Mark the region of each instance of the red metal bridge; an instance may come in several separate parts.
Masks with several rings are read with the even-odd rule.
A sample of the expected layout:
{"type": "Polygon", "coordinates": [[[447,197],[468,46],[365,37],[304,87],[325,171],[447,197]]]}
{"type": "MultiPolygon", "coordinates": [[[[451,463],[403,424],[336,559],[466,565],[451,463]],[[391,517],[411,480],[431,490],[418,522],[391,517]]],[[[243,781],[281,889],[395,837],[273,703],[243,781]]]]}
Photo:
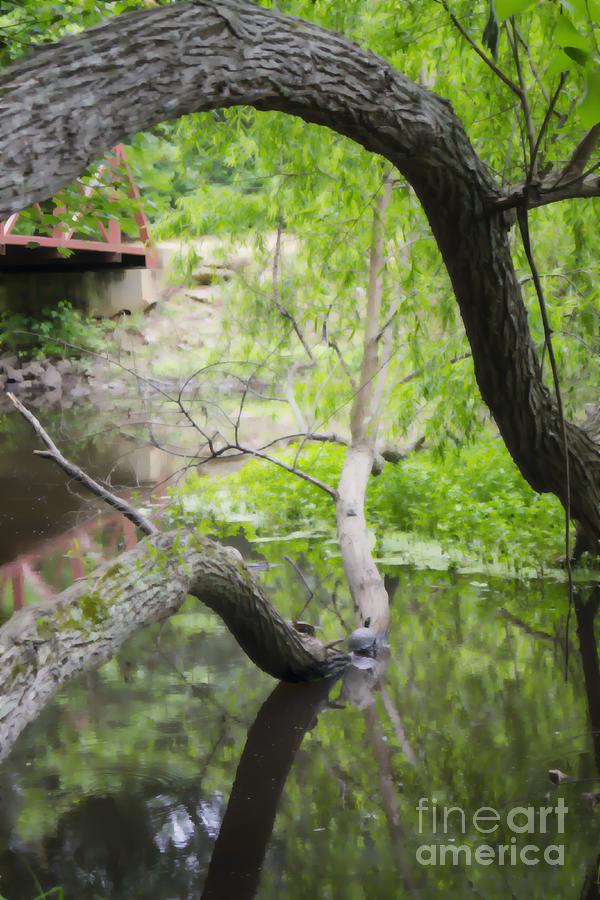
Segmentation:
{"type": "Polygon", "coordinates": [[[77,182],[78,193],[69,195],[67,190],[50,201],[52,208],[49,213],[38,203],[25,213],[15,213],[0,225],[0,271],[78,269],[157,267],[157,254],[150,237],[148,221],[142,204],[139,190],[134,181],[123,145],[116,145],[87,182],[77,182]],[[123,235],[122,224],[127,224],[118,214],[106,215],[111,203],[118,205],[123,198],[130,202],[125,217],[130,219],[129,235],[123,235]],[[100,193],[108,204],[103,212],[94,210],[95,201],[100,193]],[[90,222],[95,228],[96,234],[91,234],[90,222]],[[131,231],[136,235],[132,241],[131,231]]]}

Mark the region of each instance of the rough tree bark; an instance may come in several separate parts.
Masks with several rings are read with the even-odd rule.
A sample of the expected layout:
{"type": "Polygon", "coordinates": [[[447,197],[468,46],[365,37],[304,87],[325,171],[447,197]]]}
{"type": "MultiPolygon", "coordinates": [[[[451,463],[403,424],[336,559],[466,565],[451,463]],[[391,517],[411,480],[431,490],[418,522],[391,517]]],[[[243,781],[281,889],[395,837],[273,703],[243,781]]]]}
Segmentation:
{"type": "Polygon", "coordinates": [[[199,535],[171,532],[150,536],[128,552],[77,582],[56,598],[26,608],[14,614],[0,632],[0,761],[6,756],[24,727],[36,717],[59,688],[80,672],[95,668],[112,657],[123,643],[141,627],[164,619],[176,612],[190,594],[218,613],[243,649],[256,664],[274,677],[289,681],[309,681],[339,674],[347,663],[347,656],[298,631],[282,618],[242,562],[229,549],[199,535]]]}
{"type": "MultiPolygon", "coordinates": [[[[40,49],[4,72],[0,80],[0,113],[3,125],[0,141],[0,217],[48,197],[79,175],[88,163],[132,133],[191,112],[247,104],[261,110],[279,110],[331,128],[387,158],[409,181],[420,198],[450,276],[472,349],[478,385],[520,470],[536,491],[552,492],[565,502],[565,465],[559,413],[543,381],[507,239],[507,221],[501,207],[511,190],[503,193],[475,152],[449,103],[414,83],[378,57],[317,26],[234,0],[198,0],[121,16],[78,35],[40,49]]],[[[600,536],[600,452],[586,433],[574,425],[568,425],[572,515],[595,544],[600,536]]],[[[590,185],[571,184],[571,197],[589,193],[590,185]]],[[[529,202],[520,195],[514,202],[529,202]]]]}

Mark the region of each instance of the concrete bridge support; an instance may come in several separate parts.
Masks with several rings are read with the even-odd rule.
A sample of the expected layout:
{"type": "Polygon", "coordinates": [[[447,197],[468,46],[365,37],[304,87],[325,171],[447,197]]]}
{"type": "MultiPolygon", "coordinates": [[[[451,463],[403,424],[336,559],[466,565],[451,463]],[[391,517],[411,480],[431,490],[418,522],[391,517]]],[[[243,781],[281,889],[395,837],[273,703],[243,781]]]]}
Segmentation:
{"type": "Polygon", "coordinates": [[[163,272],[155,268],[106,268],[84,271],[65,270],[47,271],[39,269],[0,272],[0,308],[34,315],[45,307],[55,306],[60,300],[67,300],[76,308],[87,311],[92,315],[109,317],[125,310],[131,312],[142,311],[157,301],[163,272]]]}

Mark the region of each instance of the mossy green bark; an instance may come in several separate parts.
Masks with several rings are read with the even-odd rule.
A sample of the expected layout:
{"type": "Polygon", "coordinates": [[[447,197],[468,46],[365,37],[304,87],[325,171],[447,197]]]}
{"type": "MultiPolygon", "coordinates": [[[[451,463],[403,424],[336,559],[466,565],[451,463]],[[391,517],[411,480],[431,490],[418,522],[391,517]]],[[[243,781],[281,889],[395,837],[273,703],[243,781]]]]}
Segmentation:
{"type": "Polygon", "coordinates": [[[196,597],[220,615],[242,648],[260,668],[277,678],[290,681],[312,680],[336,674],[345,667],[346,656],[309,636],[301,634],[280,616],[244,564],[213,540],[191,532],[179,531],[150,536],[126,553],[79,580],[54,599],[24,609],[15,614],[0,631],[0,760],[9,752],[20,732],[39,712],[60,687],[81,672],[97,667],[112,657],[130,636],[143,626],[159,621],[177,612],[189,594],[196,597]]]}

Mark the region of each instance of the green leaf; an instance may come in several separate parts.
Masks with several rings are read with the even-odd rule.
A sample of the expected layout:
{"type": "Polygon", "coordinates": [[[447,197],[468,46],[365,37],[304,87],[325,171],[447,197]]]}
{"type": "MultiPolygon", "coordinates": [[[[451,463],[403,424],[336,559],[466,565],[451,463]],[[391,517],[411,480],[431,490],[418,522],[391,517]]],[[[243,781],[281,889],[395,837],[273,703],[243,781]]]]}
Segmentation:
{"type": "Polygon", "coordinates": [[[577,48],[584,51],[589,54],[591,48],[587,40],[575,27],[568,17],[561,15],[558,19],[554,35],[555,41],[559,46],[565,48],[565,53],[567,47],[572,48],[577,48]]]}
{"type": "Polygon", "coordinates": [[[562,6],[571,13],[581,18],[585,21],[600,22],[600,4],[595,0],[560,0],[562,6]]]}
{"type": "Polygon", "coordinates": [[[496,11],[499,22],[503,21],[507,18],[513,15],[518,15],[534,4],[537,0],[497,0],[497,6],[496,11]]]}
{"type": "Polygon", "coordinates": [[[582,124],[586,128],[590,128],[600,122],[600,72],[596,70],[588,73],[587,77],[586,94],[579,108],[579,112],[582,124]]]}
{"type": "Polygon", "coordinates": [[[583,50],[577,47],[568,46],[564,46],[564,51],[566,55],[580,65],[585,66],[590,56],[590,54],[583,50]]]}
{"type": "Polygon", "coordinates": [[[497,54],[499,30],[498,20],[494,4],[494,0],[490,0],[490,8],[489,17],[483,32],[483,36],[482,37],[484,45],[489,48],[494,58],[497,59],[497,54]]]}
{"type": "Polygon", "coordinates": [[[552,57],[547,68],[547,72],[549,76],[557,75],[563,72],[567,72],[574,67],[574,60],[566,55],[563,49],[559,49],[552,57]]]}

